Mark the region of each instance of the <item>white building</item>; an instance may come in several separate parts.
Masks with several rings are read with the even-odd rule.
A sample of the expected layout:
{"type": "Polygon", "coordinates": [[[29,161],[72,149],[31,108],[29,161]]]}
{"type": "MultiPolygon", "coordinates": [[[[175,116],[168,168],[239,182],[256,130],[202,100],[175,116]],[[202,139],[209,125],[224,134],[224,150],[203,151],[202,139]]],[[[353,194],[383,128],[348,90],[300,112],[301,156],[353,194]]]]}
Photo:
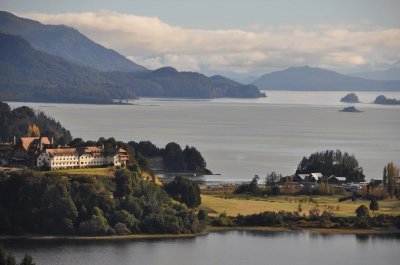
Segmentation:
{"type": "Polygon", "coordinates": [[[129,158],[128,154],[124,149],[120,148],[115,152],[111,154],[109,153],[105,153],[103,148],[97,147],[91,146],[93,147],[69,148],[71,147],[61,148],[49,148],[45,150],[38,156],[37,161],[37,166],[40,167],[47,166],[51,169],[82,168],[89,167],[116,166],[125,166],[129,158]]]}

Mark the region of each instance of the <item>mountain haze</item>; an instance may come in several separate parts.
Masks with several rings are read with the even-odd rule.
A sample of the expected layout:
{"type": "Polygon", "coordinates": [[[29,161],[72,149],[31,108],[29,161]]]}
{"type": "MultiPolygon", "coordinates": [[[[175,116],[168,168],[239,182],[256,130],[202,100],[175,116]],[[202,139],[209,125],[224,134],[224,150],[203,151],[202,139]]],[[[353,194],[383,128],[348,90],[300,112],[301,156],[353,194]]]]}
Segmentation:
{"type": "Polygon", "coordinates": [[[112,49],[108,49],[94,42],[76,30],[72,28],[62,25],[45,25],[33,20],[18,17],[9,12],[0,11],[0,32],[8,33],[21,36],[25,39],[36,49],[49,54],[64,58],[64,59],[77,64],[90,67],[102,71],[145,71],[147,69],[129,60],[112,49]]]}
{"type": "Polygon", "coordinates": [[[356,73],[352,73],[351,76],[359,77],[364,78],[376,80],[400,80],[400,67],[394,67],[389,69],[378,71],[373,71],[356,73]]]}
{"type": "Polygon", "coordinates": [[[264,75],[252,83],[262,90],[294,90],[305,91],[309,90],[314,91],[342,91],[346,90],[353,91],[400,91],[400,81],[380,81],[348,76],[332,71],[319,68],[314,68],[307,66],[302,67],[296,67],[290,68],[264,75]]]}

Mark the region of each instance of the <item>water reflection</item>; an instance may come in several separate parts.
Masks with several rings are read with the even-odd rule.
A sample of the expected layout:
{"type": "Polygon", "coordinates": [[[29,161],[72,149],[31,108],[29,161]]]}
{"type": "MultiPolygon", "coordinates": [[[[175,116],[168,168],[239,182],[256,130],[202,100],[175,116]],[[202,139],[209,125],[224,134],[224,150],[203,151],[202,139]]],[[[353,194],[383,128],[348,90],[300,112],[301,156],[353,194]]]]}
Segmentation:
{"type": "Polygon", "coordinates": [[[191,265],[223,264],[236,265],[249,264],[253,265],[278,264],[288,264],[305,265],[314,264],[335,265],[339,263],[348,264],[373,265],[378,264],[398,264],[400,240],[399,235],[363,235],[341,234],[324,234],[309,232],[240,231],[220,231],[194,238],[158,239],[146,239],[134,240],[130,239],[116,240],[26,240],[17,239],[9,240],[3,240],[6,249],[10,250],[20,258],[26,253],[30,253],[35,259],[37,265],[61,264],[65,265],[86,264],[106,265],[113,264],[123,265],[127,264],[150,265],[160,264],[191,265]]]}

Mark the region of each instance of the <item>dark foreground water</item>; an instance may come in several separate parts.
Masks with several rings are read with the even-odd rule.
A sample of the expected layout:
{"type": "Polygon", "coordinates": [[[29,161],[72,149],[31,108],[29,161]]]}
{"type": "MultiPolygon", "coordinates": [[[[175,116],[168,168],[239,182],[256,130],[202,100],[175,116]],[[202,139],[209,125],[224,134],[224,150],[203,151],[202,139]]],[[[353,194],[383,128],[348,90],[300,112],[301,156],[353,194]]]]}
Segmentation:
{"type": "Polygon", "coordinates": [[[276,265],[287,265],[291,264],[302,265],[318,264],[329,265],[349,264],[356,265],[383,265],[399,264],[400,258],[400,237],[396,236],[348,235],[324,235],[315,233],[299,232],[278,233],[245,231],[232,231],[228,232],[214,232],[205,236],[187,239],[143,240],[76,241],[28,241],[14,240],[2,241],[6,248],[21,258],[26,251],[34,257],[37,265],[53,265],[57,264],[68,265],[88,264],[105,265],[115,264],[122,265],[128,264],[147,265],[167,264],[174,265],[263,265],[267,264],[276,265]]]}

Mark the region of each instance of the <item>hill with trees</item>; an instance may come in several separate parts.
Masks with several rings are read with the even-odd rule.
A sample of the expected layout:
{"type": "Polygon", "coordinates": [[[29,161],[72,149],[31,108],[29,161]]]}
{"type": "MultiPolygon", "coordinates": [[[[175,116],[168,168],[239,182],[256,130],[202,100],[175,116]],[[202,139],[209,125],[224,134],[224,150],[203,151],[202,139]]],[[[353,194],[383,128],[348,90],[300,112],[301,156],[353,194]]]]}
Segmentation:
{"type": "Polygon", "coordinates": [[[127,88],[117,86],[108,80],[99,72],[88,68],[73,64],[62,59],[36,50],[25,40],[18,36],[0,33],[0,41],[2,46],[0,50],[0,99],[11,101],[59,102],[98,103],[111,103],[113,98],[135,98],[135,93],[127,88]]]}
{"type": "Polygon", "coordinates": [[[362,167],[360,167],[354,155],[350,155],[345,152],[343,153],[339,150],[327,150],[323,152],[318,152],[311,154],[309,158],[305,157],[302,160],[299,164],[295,174],[308,174],[316,172],[321,172],[325,176],[329,176],[333,175],[338,176],[342,176],[346,177],[346,182],[360,182],[365,180],[365,176],[363,173],[362,167]]]}
{"type": "Polygon", "coordinates": [[[136,96],[157,97],[200,98],[233,97],[258,97],[262,96],[260,92],[255,86],[227,82],[223,85],[213,83],[211,79],[199,73],[191,72],[179,72],[170,67],[161,68],[154,71],[139,73],[113,72],[105,73],[73,64],[60,58],[36,50],[26,41],[20,37],[12,35],[0,33],[0,39],[2,46],[0,53],[0,96],[1,100],[18,101],[56,102],[99,103],[112,103],[112,99],[125,98],[135,98],[136,96]]]}
{"type": "Polygon", "coordinates": [[[194,211],[181,204],[174,203],[163,188],[141,178],[139,172],[122,169],[116,172],[115,178],[87,176],[69,176],[55,173],[27,171],[0,175],[0,234],[62,234],[103,235],[149,233],[190,234],[199,232],[201,228],[197,216],[194,211]]]}
{"type": "Polygon", "coordinates": [[[57,143],[64,144],[70,142],[72,139],[70,132],[66,129],[57,121],[47,116],[41,112],[37,113],[31,108],[24,106],[16,108],[12,110],[8,104],[0,101],[0,141],[11,141],[13,137],[24,137],[32,134],[33,126],[36,133],[51,138],[52,136],[57,143]]]}

